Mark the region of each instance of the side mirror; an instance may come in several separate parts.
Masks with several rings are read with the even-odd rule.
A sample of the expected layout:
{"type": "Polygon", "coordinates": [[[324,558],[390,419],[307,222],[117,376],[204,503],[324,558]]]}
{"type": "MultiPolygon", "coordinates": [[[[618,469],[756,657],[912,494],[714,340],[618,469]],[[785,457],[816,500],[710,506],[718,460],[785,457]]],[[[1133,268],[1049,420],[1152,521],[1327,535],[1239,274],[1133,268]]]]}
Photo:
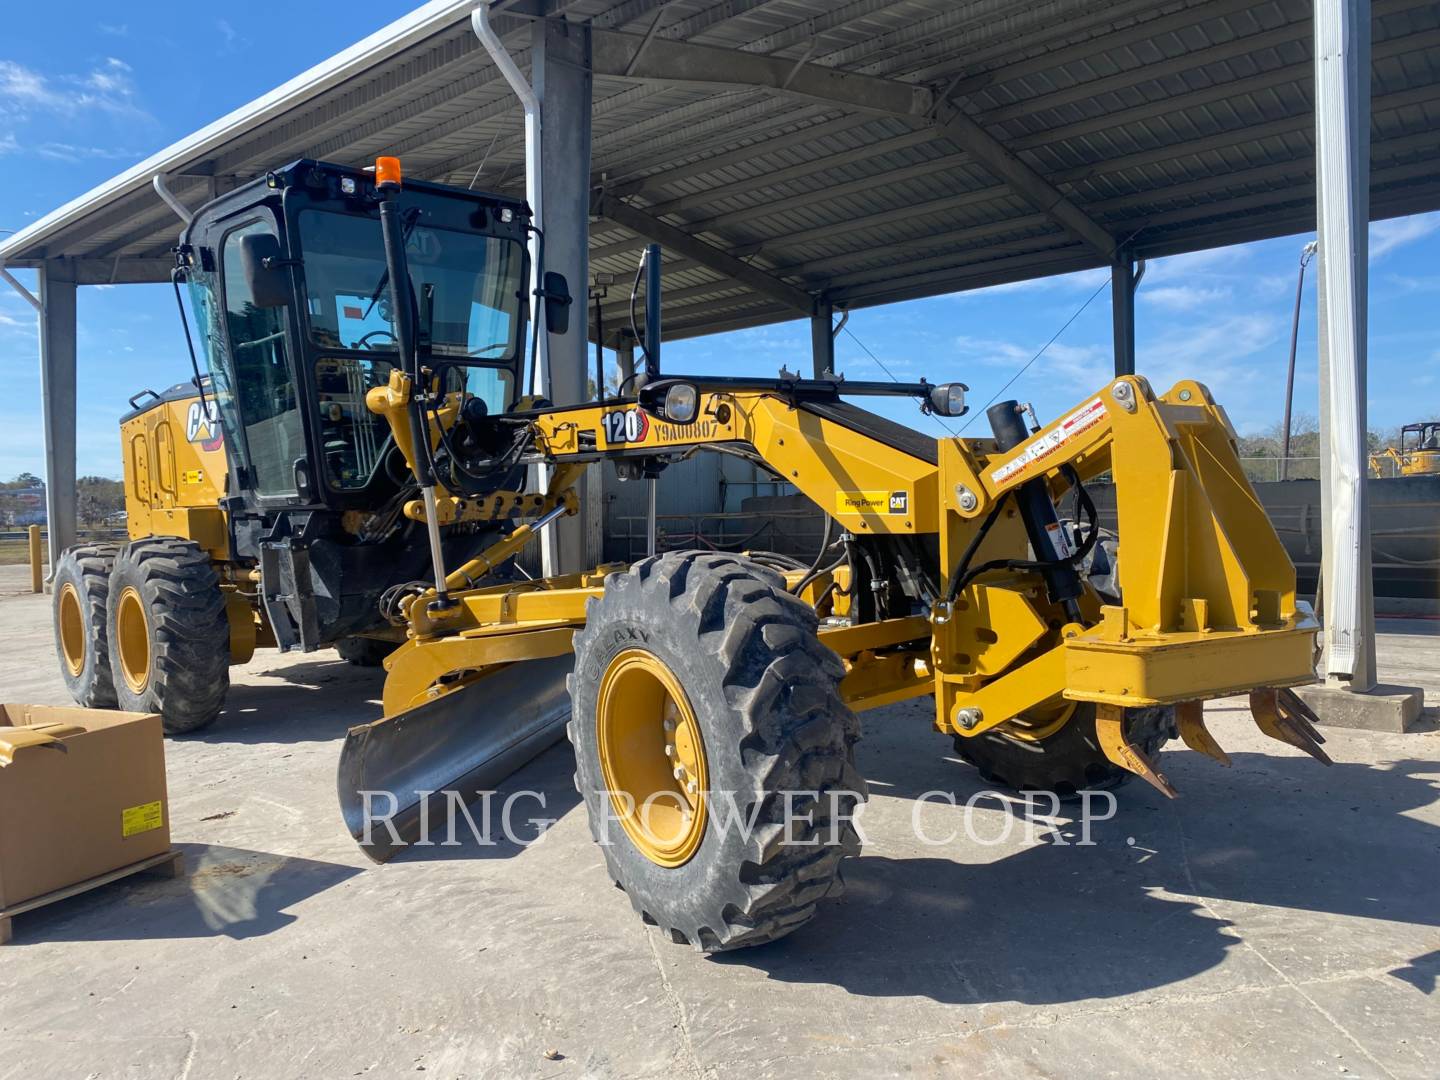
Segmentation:
{"type": "Polygon", "coordinates": [[[243,277],[256,307],[266,309],[288,306],[291,300],[288,278],[283,269],[283,260],[278,238],[270,233],[255,233],[240,237],[240,260],[243,277]]]}
{"type": "Polygon", "coordinates": [[[546,271],[543,276],[542,291],[546,328],[550,334],[562,335],[567,333],[569,325],[569,311],[572,301],[566,277],[558,272],[546,271]]]}

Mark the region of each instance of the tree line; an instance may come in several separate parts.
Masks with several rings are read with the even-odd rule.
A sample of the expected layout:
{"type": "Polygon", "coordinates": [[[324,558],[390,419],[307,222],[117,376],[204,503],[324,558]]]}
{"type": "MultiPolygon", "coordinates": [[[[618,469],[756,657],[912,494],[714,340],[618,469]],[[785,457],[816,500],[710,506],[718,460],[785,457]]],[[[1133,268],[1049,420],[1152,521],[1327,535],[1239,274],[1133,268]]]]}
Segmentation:
{"type": "MultiPolygon", "coordinates": [[[[85,476],[78,479],[76,485],[78,518],[81,525],[98,525],[106,523],[106,519],[125,510],[123,481],[99,476],[85,476]]],[[[7,526],[29,524],[36,510],[43,510],[43,481],[32,473],[22,472],[9,481],[0,482],[0,524],[7,526]]]]}

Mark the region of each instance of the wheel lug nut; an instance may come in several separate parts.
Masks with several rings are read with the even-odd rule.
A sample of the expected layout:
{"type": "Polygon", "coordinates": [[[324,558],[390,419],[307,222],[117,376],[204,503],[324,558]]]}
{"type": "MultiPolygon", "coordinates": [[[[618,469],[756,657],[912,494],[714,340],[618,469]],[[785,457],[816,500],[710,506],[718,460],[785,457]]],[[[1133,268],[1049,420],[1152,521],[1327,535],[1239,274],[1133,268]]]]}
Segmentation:
{"type": "Polygon", "coordinates": [[[693,780],[688,782],[686,790],[688,794],[695,795],[698,791],[698,784],[693,780]]]}
{"type": "Polygon", "coordinates": [[[672,772],[675,779],[680,780],[684,779],[686,771],[683,766],[676,765],[672,772]]]}
{"type": "Polygon", "coordinates": [[[675,756],[675,749],[673,744],[665,744],[664,752],[667,757],[673,759],[675,756]]]}

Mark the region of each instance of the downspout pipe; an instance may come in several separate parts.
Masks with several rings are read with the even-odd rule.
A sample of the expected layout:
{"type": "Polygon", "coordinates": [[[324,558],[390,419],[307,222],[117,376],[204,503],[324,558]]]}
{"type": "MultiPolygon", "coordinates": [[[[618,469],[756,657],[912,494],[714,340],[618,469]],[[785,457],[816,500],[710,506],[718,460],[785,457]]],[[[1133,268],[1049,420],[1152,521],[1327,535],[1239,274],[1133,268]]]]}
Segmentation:
{"type": "MultiPolygon", "coordinates": [[[[526,175],[526,199],[532,212],[533,232],[529,235],[531,316],[538,321],[542,316],[539,299],[543,270],[540,260],[541,242],[537,232],[543,235],[544,221],[541,148],[542,122],[540,99],[511,56],[490,21],[488,0],[482,0],[471,13],[472,30],[523,105],[524,114],[526,175]]],[[[537,342],[536,369],[532,376],[531,393],[549,398],[550,372],[549,334],[542,329],[537,342]]]]}
{"type": "Polygon", "coordinates": [[[169,187],[165,176],[161,173],[156,173],[152,178],[152,185],[157,194],[165,203],[183,222],[188,227],[193,219],[193,215],[177,197],[169,187]]]}

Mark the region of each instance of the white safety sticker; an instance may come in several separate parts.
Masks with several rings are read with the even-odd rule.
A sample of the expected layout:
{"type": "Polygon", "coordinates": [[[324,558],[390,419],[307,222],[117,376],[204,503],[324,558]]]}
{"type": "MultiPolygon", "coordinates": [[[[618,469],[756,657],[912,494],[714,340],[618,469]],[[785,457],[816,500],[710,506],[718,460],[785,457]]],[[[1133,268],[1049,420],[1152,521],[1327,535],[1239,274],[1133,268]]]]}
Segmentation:
{"type": "Polygon", "coordinates": [[[1075,550],[1071,543],[1070,538],[1064,526],[1058,522],[1053,522],[1045,526],[1047,540],[1051,548],[1051,553],[1054,559],[1060,561],[1067,560],[1075,554],[1075,550]]]}
{"type": "Polygon", "coordinates": [[[1095,397],[1065,417],[1050,431],[1036,438],[1016,457],[990,472],[990,480],[996,485],[1002,485],[1015,475],[1036,462],[1053,454],[1066,443],[1102,421],[1107,414],[1102,398],[1095,397]]]}

